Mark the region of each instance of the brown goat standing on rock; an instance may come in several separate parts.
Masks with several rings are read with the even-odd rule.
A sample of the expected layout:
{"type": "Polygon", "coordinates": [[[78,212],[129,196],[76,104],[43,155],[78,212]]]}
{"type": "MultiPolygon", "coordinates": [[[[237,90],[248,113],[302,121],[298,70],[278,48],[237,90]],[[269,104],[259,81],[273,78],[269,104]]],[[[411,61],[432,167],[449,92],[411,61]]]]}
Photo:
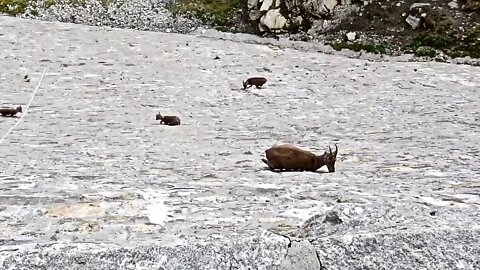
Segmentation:
{"type": "Polygon", "coordinates": [[[330,152],[325,151],[324,155],[316,155],[313,153],[299,148],[290,144],[281,144],[279,145],[275,145],[265,151],[267,159],[262,159],[263,162],[269,166],[272,171],[278,170],[295,171],[309,171],[313,172],[325,165],[327,166],[329,172],[335,172],[335,165],[338,148],[335,143],[335,151],[333,152],[329,145],[330,152]]]}
{"type": "Polygon", "coordinates": [[[253,78],[249,78],[245,81],[243,81],[243,85],[244,89],[248,88],[254,85],[255,85],[256,88],[261,88],[267,81],[267,79],[263,77],[251,77],[253,78]]]}
{"type": "Polygon", "coordinates": [[[160,120],[160,124],[163,124],[171,126],[178,125],[180,125],[180,118],[177,116],[163,116],[159,113],[157,113],[156,116],[156,120],[160,120]]]}
{"type": "Polygon", "coordinates": [[[3,116],[13,116],[18,113],[22,113],[22,107],[20,106],[17,107],[13,109],[11,108],[0,108],[0,114],[3,116]]]}

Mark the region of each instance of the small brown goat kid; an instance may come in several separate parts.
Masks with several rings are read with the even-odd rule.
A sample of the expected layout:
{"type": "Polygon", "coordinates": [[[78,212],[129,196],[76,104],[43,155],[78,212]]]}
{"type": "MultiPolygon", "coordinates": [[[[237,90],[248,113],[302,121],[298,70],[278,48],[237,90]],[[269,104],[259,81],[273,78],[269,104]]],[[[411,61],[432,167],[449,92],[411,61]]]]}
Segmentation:
{"type": "Polygon", "coordinates": [[[267,79],[263,77],[251,77],[253,78],[249,78],[245,81],[243,81],[243,85],[244,89],[246,89],[254,85],[255,85],[256,88],[261,88],[267,81],[267,79]]]}
{"type": "Polygon", "coordinates": [[[280,145],[275,145],[265,151],[267,159],[262,159],[263,162],[269,166],[272,171],[278,170],[280,171],[284,170],[289,171],[309,171],[313,172],[326,165],[330,173],[335,171],[335,164],[338,151],[338,147],[335,143],[335,151],[333,152],[329,145],[329,152],[325,151],[324,155],[316,155],[313,153],[302,149],[290,144],[282,144],[280,145]]]}
{"type": "Polygon", "coordinates": [[[18,113],[23,113],[22,108],[23,107],[19,106],[15,108],[0,108],[0,114],[3,116],[13,116],[18,113]]]}
{"type": "Polygon", "coordinates": [[[156,120],[160,120],[160,124],[163,124],[171,126],[178,125],[180,125],[181,122],[179,117],[177,116],[163,116],[159,113],[157,113],[156,116],[156,120]]]}

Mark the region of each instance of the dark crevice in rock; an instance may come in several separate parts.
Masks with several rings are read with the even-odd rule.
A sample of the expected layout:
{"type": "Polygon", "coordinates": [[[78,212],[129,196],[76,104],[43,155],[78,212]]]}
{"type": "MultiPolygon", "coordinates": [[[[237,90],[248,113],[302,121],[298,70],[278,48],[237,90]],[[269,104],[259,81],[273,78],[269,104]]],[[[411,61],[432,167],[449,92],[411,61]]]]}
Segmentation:
{"type": "Polygon", "coordinates": [[[291,248],[292,244],[292,239],[287,235],[280,234],[278,233],[273,233],[277,235],[285,238],[289,241],[287,245],[287,251],[285,255],[285,258],[287,258],[289,254],[289,249],[291,248]]]}
{"type": "Polygon", "coordinates": [[[320,267],[319,270],[326,270],[326,269],[322,264],[319,252],[315,249],[315,253],[318,261],[319,267],[320,267]]]}
{"type": "MultiPolygon", "coordinates": [[[[288,239],[287,250],[286,255],[285,253],[284,259],[289,259],[289,257],[298,257],[298,255],[297,251],[290,252],[293,244],[294,242],[301,246],[301,249],[306,250],[313,250],[315,253],[315,258],[312,260],[308,260],[306,261],[310,261],[309,266],[312,267],[312,262],[314,265],[318,265],[318,270],[322,270],[326,269],[323,265],[321,261],[320,255],[319,253],[310,239],[305,239],[308,241],[302,241],[302,239],[292,239],[290,236],[283,234],[272,232],[277,235],[285,238],[288,239]],[[303,245],[301,245],[306,243],[308,243],[307,246],[303,245]]],[[[293,248],[294,250],[298,249],[299,246],[294,246],[293,248]]],[[[307,256],[313,256],[312,252],[311,254],[307,256]]]]}

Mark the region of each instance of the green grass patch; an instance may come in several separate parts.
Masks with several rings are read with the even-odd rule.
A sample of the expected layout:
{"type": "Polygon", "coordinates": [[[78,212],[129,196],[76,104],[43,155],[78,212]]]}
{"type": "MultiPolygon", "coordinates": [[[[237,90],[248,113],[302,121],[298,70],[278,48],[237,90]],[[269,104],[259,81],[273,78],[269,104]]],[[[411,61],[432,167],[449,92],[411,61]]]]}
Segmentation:
{"type": "Polygon", "coordinates": [[[241,0],[180,0],[179,2],[169,7],[174,15],[183,15],[191,18],[195,18],[200,19],[203,23],[214,26],[228,26],[231,24],[230,20],[235,10],[242,7],[245,3],[241,0]]]}
{"type": "MultiPolygon", "coordinates": [[[[11,16],[16,16],[16,15],[24,13],[27,7],[31,5],[33,9],[32,11],[32,15],[35,15],[36,11],[35,9],[36,5],[36,1],[26,0],[0,0],[0,13],[7,14],[11,16]]],[[[75,7],[86,7],[86,0],[45,0],[42,7],[47,9],[57,3],[63,3],[75,7]]],[[[116,0],[100,0],[100,2],[103,7],[107,7],[111,3],[118,1],[116,0]]]]}
{"type": "Polygon", "coordinates": [[[479,12],[480,12],[480,0],[467,0],[466,3],[465,9],[468,11],[479,12]]]}
{"type": "Polygon", "coordinates": [[[18,14],[23,14],[30,3],[30,0],[0,0],[0,13],[9,14],[7,15],[15,16],[18,14]]]}
{"type": "Polygon", "coordinates": [[[430,56],[432,50],[437,51],[441,51],[452,58],[459,57],[469,56],[473,58],[480,58],[480,28],[476,27],[471,27],[461,31],[460,29],[453,27],[448,23],[439,23],[433,32],[426,32],[412,39],[403,49],[413,52],[416,56],[430,56]],[[424,48],[430,48],[429,52],[424,48]]]}
{"type": "Polygon", "coordinates": [[[365,51],[369,53],[380,54],[386,54],[388,50],[389,46],[388,44],[384,43],[376,44],[364,42],[354,41],[356,42],[349,42],[344,41],[340,42],[337,42],[330,44],[334,50],[340,51],[345,48],[345,49],[349,49],[354,51],[356,52],[365,51]]]}

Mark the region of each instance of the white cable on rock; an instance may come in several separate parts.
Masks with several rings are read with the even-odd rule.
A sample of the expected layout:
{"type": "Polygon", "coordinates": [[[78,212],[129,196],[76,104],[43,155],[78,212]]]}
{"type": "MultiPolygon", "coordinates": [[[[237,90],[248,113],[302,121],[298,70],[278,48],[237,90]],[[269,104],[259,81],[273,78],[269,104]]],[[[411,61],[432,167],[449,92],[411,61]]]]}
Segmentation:
{"type": "Polygon", "coordinates": [[[4,141],[6,137],[10,134],[12,130],[18,126],[18,125],[23,119],[27,113],[28,109],[30,106],[40,86],[44,76],[46,72],[46,68],[44,68],[44,70],[42,74],[34,92],[29,102],[26,107],[24,112],[22,112],[22,116],[20,118],[7,132],[0,140],[0,145],[4,141]]]}

